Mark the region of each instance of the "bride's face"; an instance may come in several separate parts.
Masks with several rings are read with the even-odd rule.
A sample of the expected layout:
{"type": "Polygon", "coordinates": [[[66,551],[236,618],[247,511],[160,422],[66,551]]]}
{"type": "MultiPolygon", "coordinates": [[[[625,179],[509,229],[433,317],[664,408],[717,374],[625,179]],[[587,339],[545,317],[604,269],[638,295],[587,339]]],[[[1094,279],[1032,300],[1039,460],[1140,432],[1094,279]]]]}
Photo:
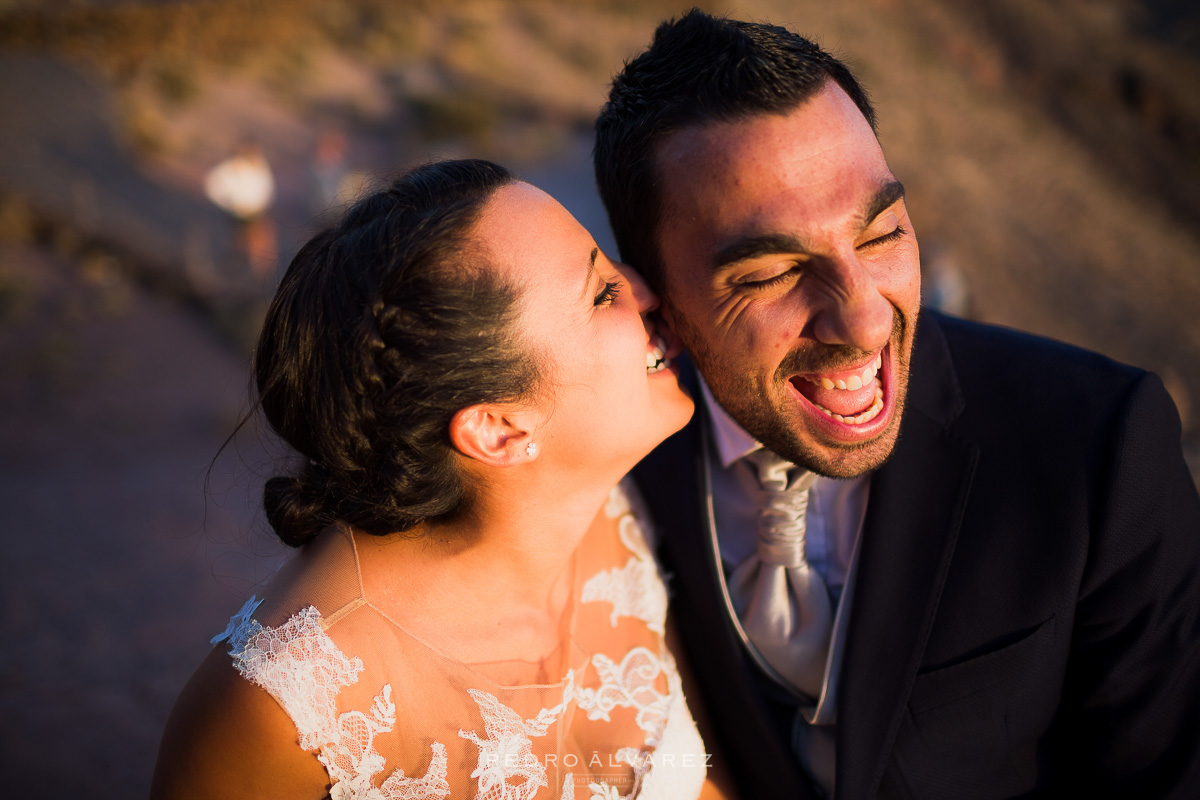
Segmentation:
{"type": "Polygon", "coordinates": [[[539,457],[572,468],[584,466],[625,471],[662,440],[685,425],[693,410],[692,400],[679,388],[675,368],[656,363],[656,356],[677,354],[678,344],[663,338],[643,315],[657,306],[657,299],[634,270],[608,259],[598,248],[590,234],[553,198],[529,184],[517,183],[499,189],[485,207],[473,233],[489,250],[494,268],[521,289],[517,334],[539,354],[546,365],[544,389],[534,402],[546,408],[546,420],[533,432],[540,449],[539,457]]]}

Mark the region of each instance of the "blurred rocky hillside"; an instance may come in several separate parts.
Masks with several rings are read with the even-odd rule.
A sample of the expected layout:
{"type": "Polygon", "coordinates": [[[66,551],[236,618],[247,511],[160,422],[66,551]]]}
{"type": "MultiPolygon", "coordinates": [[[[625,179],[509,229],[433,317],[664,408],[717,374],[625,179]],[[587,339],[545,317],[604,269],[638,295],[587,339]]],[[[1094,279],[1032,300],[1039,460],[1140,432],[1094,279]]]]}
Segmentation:
{"type": "MultiPolygon", "coordinates": [[[[660,0],[495,1],[369,0],[277,0],[197,2],[9,2],[0,4],[0,70],[7,111],[0,127],[0,226],[9,236],[56,230],[57,240],[111,248],[149,281],[209,301],[244,329],[271,282],[239,275],[227,223],[201,197],[203,172],[244,142],[260,143],[276,171],[280,194],[273,211],[283,260],[319,217],[309,200],[313,156],[323,135],[345,135],[347,172],[365,177],[432,156],[480,153],[524,168],[578,152],[613,71],[648,41],[656,21],[686,7],[660,0]]],[[[925,255],[926,285],[932,298],[973,316],[1052,335],[1161,372],[1176,397],[1195,448],[1200,414],[1200,85],[1200,10],[1182,0],[1005,0],[971,4],[950,0],[748,0],[738,5],[699,3],[710,10],[786,24],[813,36],[854,64],[879,105],[884,148],[907,189],[925,255]]]]}
{"type": "MultiPolygon", "coordinates": [[[[478,154],[505,162],[549,190],[611,247],[588,163],[591,124],[613,71],[647,44],[657,21],[686,7],[661,0],[213,0],[0,0],[0,499],[10,534],[0,538],[8,578],[0,584],[0,749],[10,796],[114,799],[146,796],[160,732],[172,702],[216,631],[285,557],[260,517],[261,484],[285,463],[268,432],[244,429],[215,460],[247,400],[248,342],[283,262],[334,205],[385,173],[427,158],[478,154]],[[271,165],[277,196],[254,237],[205,197],[205,175],[218,163],[252,143],[271,165]]],[[[878,102],[884,148],[907,193],[921,245],[927,302],[1082,345],[1160,372],[1184,414],[1186,451],[1200,473],[1200,12],[1193,0],[746,0],[700,4],[709,10],[784,24],[815,37],[854,65],[878,102]]]]}

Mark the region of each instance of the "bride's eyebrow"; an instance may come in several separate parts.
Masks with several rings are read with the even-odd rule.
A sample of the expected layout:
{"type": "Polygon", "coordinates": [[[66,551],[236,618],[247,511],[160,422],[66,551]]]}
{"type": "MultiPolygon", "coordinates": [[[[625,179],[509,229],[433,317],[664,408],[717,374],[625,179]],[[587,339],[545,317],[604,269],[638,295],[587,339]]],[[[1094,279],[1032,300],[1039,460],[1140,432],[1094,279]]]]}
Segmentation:
{"type": "Polygon", "coordinates": [[[590,297],[590,290],[592,279],[595,269],[595,265],[599,252],[598,247],[594,247],[591,251],[590,256],[587,274],[585,277],[582,296],[586,297],[590,297]]]}

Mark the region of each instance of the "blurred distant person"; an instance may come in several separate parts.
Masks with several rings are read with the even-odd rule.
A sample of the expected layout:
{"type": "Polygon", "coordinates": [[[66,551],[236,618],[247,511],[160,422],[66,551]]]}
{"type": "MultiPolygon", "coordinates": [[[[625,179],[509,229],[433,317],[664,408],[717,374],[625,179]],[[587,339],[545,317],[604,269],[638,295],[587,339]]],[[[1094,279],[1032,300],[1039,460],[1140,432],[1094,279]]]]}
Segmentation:
{"type": "Polygon", "coordinates": [[[339,130],[326,130],[319,136],[310,166],[310,182],[309,201],[310,211],[316,215],[323,214],[344,202],[348,173],[345,159],[348,147],[346,136],[339,130]]]}
{"type": "Polygon", "coordinates": [[[949,248],[938,241],[922,245],[921,307],[960,317],[970,317],[971,302],[969,289],[966,278],[957,264],[949,248]]]}
{"type": "Polygon", "coordinates": [[[234,155],[219,163],[206,174],[204,186],[206,195],[212,202],[232,217],[238,223],[237,246],[252,271],[257,274],[264,274],[273,267],[278,257],[277,241],[274,225],[268,214],[275,197],[275,181],[270,165],[261,147],[253,143],[247,143],[238,148],[234,155]]]}
{"type": "Polygon", "coordinates": [[[681,373],[701,403],[691,423],[645,459],[634,473],[662,531],[664,564],[673,576],[672,614],[744,798],[817,798],[1200,797],[1200,499],[1181,454],[1179,415],[1155,375],[1059,343],[920,310],[920,256],[902,185],[891,171],[874,132],[875,111],[845,64],[785,28],[721,19],[694,11],[660,26],[650,47],[618,73],[596,125],[595,172],[621,255],[661,297],[660,320],[677,334],[696,364],[681,373]]]}

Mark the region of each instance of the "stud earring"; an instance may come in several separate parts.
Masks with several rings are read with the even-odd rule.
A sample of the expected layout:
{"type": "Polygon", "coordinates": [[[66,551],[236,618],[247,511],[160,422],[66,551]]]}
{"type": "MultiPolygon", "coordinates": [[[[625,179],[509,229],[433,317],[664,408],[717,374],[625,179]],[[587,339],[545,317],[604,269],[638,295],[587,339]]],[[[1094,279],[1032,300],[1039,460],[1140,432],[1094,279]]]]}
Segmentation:
{"type": "Polygon", "coordinates": [[[538,451],[538,445],[534,442],[530,441],[527,445],[525,449],[527,456],[532,457],[536,455],[538,451]]]}

